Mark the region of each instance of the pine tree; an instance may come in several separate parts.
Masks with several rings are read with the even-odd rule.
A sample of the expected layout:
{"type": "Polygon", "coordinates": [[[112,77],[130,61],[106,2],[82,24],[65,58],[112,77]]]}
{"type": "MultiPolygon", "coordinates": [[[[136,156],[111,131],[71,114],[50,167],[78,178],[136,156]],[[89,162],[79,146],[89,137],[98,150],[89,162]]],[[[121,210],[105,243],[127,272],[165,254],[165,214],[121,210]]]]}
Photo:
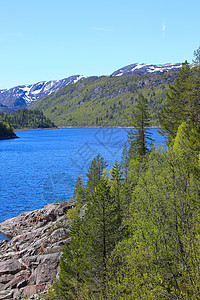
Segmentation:
{"type": "Polygon", "coordinates": [[[105,162],[103,157],[100,157],[100,155],[97,155],[97,157],[93,159],[88,171],[87,175],[87,179],[88,178],[86,187],[88,195],[91,194],[98,185],[102,176],[103,172],[107,166],[107,163],[105,162]]]}
{"type": "Polygon", "coordinates": [[[121,159],[121,163],[120,163],[122,168],[125,181],[127,181],[128,177],[128,173],[129,161],[128,149],[127,148],[127,143],[125,143],[122,153],[121,159]]]}
{"type": "Polygon", "coordinates": [[[177,132],[178,128],[181,124],[185,120],[189,119],[188,112],[189,106],[190,90],[189,79],[191,75],[191,72],[189,64],[186,60],[182,65],[182,69],[178,73],[178,77],[173,84],[169,86],[170,91],[166,95],[167,102],[167,106],[163,108],[163,109],[160,115],[159,121],[161,125],[162,130],[160,130],[160,134],[166,135],[167,141],[168,139],[168,144],[172,144],[177,132]]]}
{"type": "Polygon", "coordinates": [[[131,159],[137,156],[137,157],[141,157],[145,155],[148,151],[147,142],[152,140],[151,136],[152,134],[148,131],[147,127],[149,126],[149,115],[146,100],[142,94],[140,94],[138,100],[138,101],[133,112],[133,115],[132,124],[134,128],[134,132],[132,129],[128,132],[128,141],[130,145],[129,150],[129,155],[130,159],[131,159]]]}
{"type": "Polygon", "coordinates": [[[85,216],[85,227],[83,231],[85,239],[85,255],[89,261],[88,274],[92,283],[92,288],[102,294],[104,299],[106,298],[107,280],[107,261],[109,256],[111,252],[114,248],[117,242],[116,237],[116,233],[120,224],[116,222],[117,217],[115,203],[114,198],[111,193],[110,187],[106,179],[102,178],[101,179],[98,186],[97,186],[92,194],[91,200],[88,204],[85,216]]]}
{"type": "Polygon", "coordinates": [[[195,51],[194,52],[194,58],[193,62],[195,65],[195,69],[194,67],[195,73],[195,74],[193,78],[192,90],[191,101],[190,99],[191,106],[193,113],[194,117],[193,118],[195,125],[200,131],[200,47],[195,51]]]}
{"type": "Polygon", "coordinates": [[[85,187],[83,183],[82,176],[80,176],[82,175],[78,176],[75,187],[73,198],[75,200],[76,206],[80,208],[86,201],[86,191],[85,187]]]}
{"type": "MultiPolygon", "coordinates": [[[[118,229],[120,229],[121,223],[122,225],[123,213],[124,205],[122,199],[122,194],[121,196],[122,190],[123,180],[122,175],[123,173],[120,164],[116,161],[113,167],[110,172],[111,174],[111,193],[114,199],[114,206],[116,210],[116,224],[118,229]]],[[[118,232],[116,232],[116,240],[119,240],[120,238],[120,233],[118,232]]]]}

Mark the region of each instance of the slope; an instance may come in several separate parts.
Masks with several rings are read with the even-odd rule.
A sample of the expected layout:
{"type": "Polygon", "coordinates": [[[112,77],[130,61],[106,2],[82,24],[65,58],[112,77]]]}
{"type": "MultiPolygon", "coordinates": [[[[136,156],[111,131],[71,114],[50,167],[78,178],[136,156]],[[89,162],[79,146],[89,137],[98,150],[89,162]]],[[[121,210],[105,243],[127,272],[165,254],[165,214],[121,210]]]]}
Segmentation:
{"type": "Polygon", "coordinates": [[[148,101],[148,108],[150,112],[150,125],[154,126],[158,125],[158,117],[161,110],[165,103],[165,95],[168,89],[168,85],[173,82],[178,72],[174,71],[172,72],[153,74],[124,75],[119,77],[115,76],[91,77],[83,79],[76,83],[63,88],[57,92],[46,97],[39,101],[30,108],[33,109],[39,109],[57,125],[55,126],[130,126],[131,124],[132,113],[139,94],[142,93],[148,101]]]}

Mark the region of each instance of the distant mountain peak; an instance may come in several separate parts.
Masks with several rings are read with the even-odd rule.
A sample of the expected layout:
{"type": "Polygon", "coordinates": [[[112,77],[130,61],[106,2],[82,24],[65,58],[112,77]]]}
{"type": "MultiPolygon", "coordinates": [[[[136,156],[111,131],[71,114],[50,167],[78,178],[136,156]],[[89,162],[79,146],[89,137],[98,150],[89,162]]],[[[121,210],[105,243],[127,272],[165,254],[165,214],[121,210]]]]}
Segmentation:
{"type": "Polygon", "coordinates": [[[79,75],[75,75],[64,79],[58,80],[46,81],[42,81],[35,84],[29,85],[22,85],[8,89],[0,90],[0,104],[1,110],[5,111],[8,109],[13,110],[30,106],[31,105],[48,95],[56,92],[60,89],[70,84],[76,83],[78,81],[86,77],[79,75]]]}
{"type": "Polygon", "coordinates": [[[156,65],[141,63],[134,63],[136,64],[132,64],[119,69],[111,74],[113,76],[131,75],[140,74],[159,73],[161,73],[178,70],[181,69],[182,65],[181,63],[171,64],[173,63],[164,64],[160,65],[156,65]]]}

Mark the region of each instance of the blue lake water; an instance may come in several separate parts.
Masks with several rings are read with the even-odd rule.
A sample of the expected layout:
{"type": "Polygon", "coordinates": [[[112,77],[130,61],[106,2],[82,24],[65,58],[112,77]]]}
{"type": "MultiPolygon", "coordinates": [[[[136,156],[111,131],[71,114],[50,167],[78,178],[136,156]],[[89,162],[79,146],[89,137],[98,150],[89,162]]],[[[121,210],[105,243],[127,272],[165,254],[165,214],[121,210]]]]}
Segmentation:
{"type": "MultiPolygon", "coordinates": [[[[120,161],[121,156],[124,145],[127,140],[127,135],[128,129],[108,128],[67,128],[63,129],[42,130],[26,131],[18,131],[17,134],[20,138],[11,140],[0,141],[0,223],[4,220],[18,215],[23,212],[32,210],[43,207],[48,203],[52,203],[56,201],[68,201],[72,196],[77,176],[82,174],[84,179],[86,179],[86,174],[92,159],[98,154],[104,157],[108,164],[108,169],[110,169],[116,160],[120,161]]],[[[164,144],[164,138],[158,133],[156,129],[151,129],[156,148],[159,144],[164,144]]]]}

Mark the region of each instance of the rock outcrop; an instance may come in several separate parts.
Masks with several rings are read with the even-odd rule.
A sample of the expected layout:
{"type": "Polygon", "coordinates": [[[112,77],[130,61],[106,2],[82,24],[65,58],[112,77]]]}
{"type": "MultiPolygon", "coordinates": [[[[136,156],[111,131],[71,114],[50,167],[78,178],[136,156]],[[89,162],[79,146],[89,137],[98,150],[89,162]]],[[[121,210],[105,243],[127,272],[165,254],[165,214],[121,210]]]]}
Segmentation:
{"type": "Polygon", "coordinates": [[[21,214],[21,215],[8,220],[0,224],[0,232],[10,237],[11,241],[0,241],[0,299],[23,299],[24,296],[31,297],[30,299],[47,299],[46,292],[50,284],[59,271],[59,262],[62,248],[65,243],[70,243],[69,230],[69,222],[66,213],[73,206],[73,202],[69,203],[50,204],[41,209],[21,214]],[[41,292],[40,296],[33,296],[41,292]]]}

